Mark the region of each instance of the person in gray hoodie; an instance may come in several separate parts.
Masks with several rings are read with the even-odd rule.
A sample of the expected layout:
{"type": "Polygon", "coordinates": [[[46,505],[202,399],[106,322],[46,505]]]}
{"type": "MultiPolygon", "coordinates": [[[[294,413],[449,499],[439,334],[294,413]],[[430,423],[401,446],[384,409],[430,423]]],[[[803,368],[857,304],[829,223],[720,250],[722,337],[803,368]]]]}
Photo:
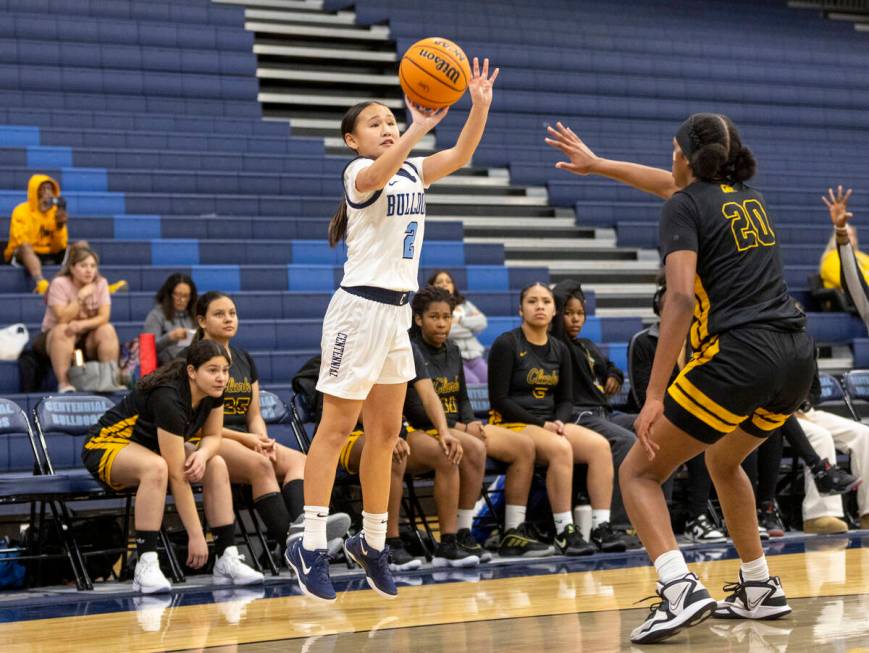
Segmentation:
{"type": "Polygon", "coordinates": [[[194,318],[194,309],[197,299],[197,288],[191,277],[182,273],[174,273],[167,278],[155,296],[155,305],[148,314],[145,321],[143,331],[154,335],[159,364],[162,366],[175,358],[190,344],[195,327],[194,318]]]}

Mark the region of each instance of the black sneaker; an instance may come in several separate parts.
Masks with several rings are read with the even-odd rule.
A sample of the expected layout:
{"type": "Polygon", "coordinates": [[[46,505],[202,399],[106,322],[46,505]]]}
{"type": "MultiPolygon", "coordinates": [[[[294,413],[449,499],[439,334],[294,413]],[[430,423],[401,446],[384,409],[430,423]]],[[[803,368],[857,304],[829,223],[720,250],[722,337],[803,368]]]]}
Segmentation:
{"type": "Polygon", "coordinates": [[[748,581],[744,580],[740,569],[738,582],[725,585],[723,591],[732,593],[723,600],[719,601],[713,617],[723,619],[747,619],[768,620],[777,619],[791,613],[779,577],[771,577],[764,581],[748,581]]]}
{"type": "Polygon", "coordinates": [[[614,531],[608,522],[604,522],[591,530],[590,537],[592,543],[602,552],[624,552],[627,547],[623,539],[614,531]]]}
{"type": "Polygon", "coordinates": [[[570,556],[577,556],[590,555],[596,552],[595,546],[585,540],[580,532],[574,524],[568,524],[561,533],[556,536],[554,540],[554,544],[562,554],[570,556]]]}
{"type": "Polygon", "coordinates": [[[785,530],[782,519],[775,501],[767,501],[762,503],[758,511],[758,523],[764,527],[771,538],[778,538],[784,536],[785,530]]]}
{"type": "Polygon", "coordinates": [[[697,543],[721,543],[726,542],[726,536],[723,531],[716,527],[705,513],[686,523],[685,528],[685,534],[691,538],[692,542],[697,543]]]}
{"type": "Polygon", "coordinates": [[[491,553],[483,548],[473,537],[469,529],[459,529],[456,535],[457,542],[459,547],[471,554],[479,557],[481,563],[489,562],[492,557],[491,553]]]}
{"type": "Polygon", "coordinates": [[[623,528],[615,527],[614,531],[618,537],[620,537],[625,544],[627,550],[638,550],[644,548],[643,544],[636,531],[633,527],[623,528]]]}
{"type": "Polygon", "coordinates": [[[394,572],[401,571],[407,571],[417,569],[422,566],[422,561],[408,552],[401,538],[398,537],[394,538],[387,538],[386,543],[389,547],[389,569],[394,572]]]}
{"type": "Polygon", "coordinates": [[[554,548],[541,542],[532,526],[525,521],[515,528],[507,530],[501,540],[498,551],[500,557],[526,557],[530,558],[550,556],[554,554],[554,548]]]}
{"type": "Polygon", "coordinates": [[[694,573],[689,573],[666,584],[657,583],[656,592],[661,601],[650,606],[650,613],[644,622],[632,631],[630,639],[632,643],[652,643],[671,637],[685,628],[698,624],[712,615],[718,605],[694,573]]]}
{"type": "Polygon", "coordinates": [[[436,548],[432,562],[432,567],[474,567],[480,565],[480,560],[479,556],[471,553],[459,546],[456,535],[454,534],[441,534],[441,541],[436,548]]]}
{"type": "Polygon", "coordinates": [[[823,496],[827,496],[843,494],[856,490],[862,483],[862,479],[852,475],[832,464],[825,457],[819,465],[812,469],[812,473],[814,481],[819,493],[823,496]]]}

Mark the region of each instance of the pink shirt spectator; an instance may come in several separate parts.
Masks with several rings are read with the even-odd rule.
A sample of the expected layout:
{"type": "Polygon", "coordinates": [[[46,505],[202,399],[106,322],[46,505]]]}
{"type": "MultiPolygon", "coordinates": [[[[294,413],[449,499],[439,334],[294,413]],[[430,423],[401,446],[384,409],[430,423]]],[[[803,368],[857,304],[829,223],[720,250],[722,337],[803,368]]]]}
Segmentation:
{"type": "MultiPolygon", "coordinates": [[[[51,309],[52,306],[65,306],[75,299],[78,294],[79,289],[69,276],[58,276],[53,279],[46,294],[47,309],[42,324],[42,332],[46,332],[57,326],[58,321],[54,313],[51,309]]],[[[100,307],[104,305],[112,305],[107,281],[104,277],[100,277],[95,281],[96,289],[82,304],[79,313],[74,320],[83,320],[90,319],[96,316],[100,307]]]]}

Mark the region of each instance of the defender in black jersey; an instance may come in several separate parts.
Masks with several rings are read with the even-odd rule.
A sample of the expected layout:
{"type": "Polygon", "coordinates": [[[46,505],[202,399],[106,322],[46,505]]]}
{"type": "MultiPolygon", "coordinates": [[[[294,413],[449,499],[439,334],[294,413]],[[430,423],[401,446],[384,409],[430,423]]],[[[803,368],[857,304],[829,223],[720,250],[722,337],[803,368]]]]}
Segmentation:
{"type": "Polygon", "coordinates": [[[448,340],[452,324],[456,298],[446,289],[427,286],[416,294],[412,303],[414,322],[411,332],[412,342],[422,361],[416,360],[417,372],[431,379],[427,384],[415,380],[410,384],[405,402],[405,416],[410,430],[417,429],[409,437],[413,459],[419,448],[415,442],[431,445],[415,435],[421,431],[440,438],[440,433],[429,414],[443,412],[450,435],[460,441],[464,454],[459,466],[460,486],[456,539],[459,547],[485,561],[489,556],[471,535],[474,507],[478,499],[485,470],[486,454],[507,465],[505,486],[506,522],[499,548],[500,555],[536,557],[552,554],[553,548],[534,539],[527,525],[522,523],[521,516],[524,512],[533,472],[534,447],[530,438],[494,425],[485,426],[476,418],[468,396],[462,356],[458,346],[448,340]]]}
{"type": "Polygon", "coordinates": [[[586,554],[595,552],[574,527],[572,514],[573,490],[572,486],[573,464],[588,464],[587,484],[592,508],[592,542],[603,551],[625,550],[625,543],[612,530],[609,523],[613,481],[613,468],[609,445],[602,436],[577,424],[567,423],[573,410],[571,358],[565,344],[549,335],[550,326],[555,314],[554,296],[548,287],[538,283],[524,288],[520,295],[521,327],[498,336],[490,350],[488,362],[491,423],[522,432],[534,441],[537,462],[547,465],[547,488],[556,528],[556,545],[565,553],[586,554]]]}
{"type": "Polygon", "coordinates": [[[578,174],[598,173],[667,199],[661,218],[661,251],[666,267],[667,293],[655,358],[645,403],[635,425],[640,444],[632,449],[619,473],[628,513],[658,571],[661,602],[630,638],[638,643],[662,640],[712,615],[724,618],[776,618],[791,612],[778,579],[770,576],[759,538],[753,491],[740,463],[768,434],[780,427],[808,394],[814,369],[814,345],[805,328],[805,317],[788,294],[777,249],[775,225],[760,193],[745,184],[753,175],[757,165],[729,118],[716,114],[693,114],[681,125],[674,139],[672,172],[597,157],[568,127],[549,128],[548,143],[571,157],[557,166],[578,174]],[[675,540],[660,485],[679,465],[703,451],[721,502],[729,530],[743,563],[732,595],[717,605],[694,574],[689,573],[675,540]],[[694,355],[668,389],[667,382],[689,329],[694,355]]]}
{"type": "Polygon", "coordinates": [[[185,360],[177,360],[140,380],[135,389],[102,416],[83,445],[82,460],[92,475],[114,492],[136,487],[135,525],[139,557],[134,575],[133,590],[145,593],[167,591],[172,587],[159,568],[156,550],[163,514],[167,484],[172,491],[177,509],[189,537],[187,565],[193,568],[201,568],[208,559],[208,552],[190,484],[201,483],[204,487],[205,513],[215,539],[214,576],[219,580],[243,584],[263,581],[263,576],[243,564],[234,543],[234,521],[229,477],[224,460],[217,454],[221,439],[223,394],[228,376],[228,356],[224,348],[213,342],[202,342],[189,347],[185,360]],[[191,443],[195,438],[199,443],[196,448],[191,443]]]}
{"type": "MultiPolygon", "coordinates": [[[[254,359],[249,353],[230,344],[238,330],[238,317],[235,302],[225,293],[210,291],[199,297],[194,312],[198,328],[196,339],[211,340],[226,348],[230,356],[229,377],[224,395],[224,424],[219,452],[226,462],[232,482],[250,485],[255,507],[267,530],[270,539],[283,549],[284,542],[302,535],[304,502],[303,482],[305,455],[270,438],[261,412],[259,376],[254,359]]],[[[327,519],[327,543],[343,537],[350,525],[350,518],[344,513],[334,513],[327,519]]],[[[338,543],[331,545],[336,552],[338,543]]]]}

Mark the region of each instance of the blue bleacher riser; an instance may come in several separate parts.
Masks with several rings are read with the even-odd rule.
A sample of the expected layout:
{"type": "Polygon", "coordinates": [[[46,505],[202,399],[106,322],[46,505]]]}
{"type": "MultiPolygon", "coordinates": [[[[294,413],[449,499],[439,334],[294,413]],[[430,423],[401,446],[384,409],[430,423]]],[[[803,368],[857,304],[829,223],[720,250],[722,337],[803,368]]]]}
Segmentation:
{"type": "Polygon", "coordinates": [[[172,114],[148,113],[141,110],[124,112],[87,110],[71,111],[48,107],[38,108],[31,107],[25,110],[0,106],[0,125],[36,126],[42,129],[112,130],[161,131],[208,134],[223,133],[227,135],[268,136],[276,138],[288,136],[291,132],[289,123],[255,121],[246,119],[202,116],[194,117],[172,114]]]}
{"type": "MultiPolygon", "coordinates": [[[[101,273],[110,280],[126,279],[131,291],[157,291],[170,273],[179,272],[191,275],[201,293],[210,289],[233,293],[242,290],[273,291],[331,291],[337,287],[343,275],[343,266],[309,265],[266,266],[258,265],[199,265],[194,267],[184,266],[101,265],[101,273]]],[[[548,282],[549,274],[547,268],[506,268],[502,265],[468,265],[454,267],[450,270],[459,288],[475,291],[501,291],[520,288],[535,282],[548,282]]],[[[0,293],[25,293],[32,291],[32,283],[21,269],[0,265],[0,293]]],[[[421,284],[440,267],[422,267],[418,279],[421,284]]],[[[57,273],[57,266],[45,266],[45,275],[50,277],[57,273]]]]}
{"type": "Polygon", "coordinates": [[[201,0],[187,0],[183,3],[161,2],[152,2],[144,3],[133,0],[113,0],[109,2],[83,2],[76,0],[6,0],[3,7],[7,12],[17,15],[39,15],[49,13],[54,16],[66,16],[81,20],[92,17],[127,19],[143,21],[158,21],[168,23],[185,23],[235,26],[244,20],[244,12],[242,7],[228,5],[210,4],[201,0]]]}
{"type": "Polygon", "coordinates": [[[40,137],[39,128],[27,126],[0,125],[0,145],[8,147],[23,147],[38,146],[40,143],[40,137]]]}
{"type": "MultiPolygon", "coordinates": [[[[225,217],[204,219],[196,216],[120,215],[109,217],[85,217],[73,216],[75,236],[88,239],[149,240],[164,238],[178,238],[279,240],[322,240],[327,232],[329,218],[254,218],[242,219],[225,217]]],[[[430,241],[461,241],[463,237],[463,226],[461,222],[443,222],[439,221],[426,224],[426,239],[430,241]]],[[[0,239],[6,237],[8,225],[0,220],[0,239]]]]}
{"type": "MultiPolygon", "coordinates": [[[[232,294],[242,322],[249,319],[268,319],[323,318],[332,295],[332,290],[310,292],[292,291],[243,291],[232,294]]],[[[154,306],[154,293],[138,291],[115,294],[112,298],[112,321],[143,323],[147,314],[154,306]]],[[[467,297],[487,316],[495,317],[515,315],[517,310],[519,289],[492,291],[472,291],[467,297]]],[[[46,310],[44,298],[32,293],[5,296],[8,301],[4,304],[4,319],[8,322],[40,323],[46,310]]],[[[586,294],[586,309],[589,315],[595,315],[595,295],[589,290],[586,294]]]]}
{"type": "MultiPolygon", "coordinates": [[[[346,249],[343,244],[335,248],[330,247],[326,241],[307,241],[213,240],[201,241],[194,239],[106,240],[93,239],[89,242],[99,252],[103,265],[133,264],[147,266],[243,265],[257,264],[264,265],[289,264],[299,266],[307,264],[340,266],[346,261],[346,249]]],[[[448,267],[471,265],[503,265],[504,257],[503,246],[499,244],[466,244],[460,241],[443,241],[427,240],[421,256],[421,265],[448,267]]],[[[156,215],[143,219],[143,226],[160,226],[156,215]]]]}
{"type": "Polygon", "coordinates": [[[74,20],[59,15],[4,15],[4,20],[0,22],[0,37],[36,40],[46,43],[71,42],[134,45],[191,49],[196,50],[225,50],[252,53],[254,34],[238,28],[239,24],[229,27],[195,24],[181,24],[106,18],[88,18],[80,17],[74,20]]]}

